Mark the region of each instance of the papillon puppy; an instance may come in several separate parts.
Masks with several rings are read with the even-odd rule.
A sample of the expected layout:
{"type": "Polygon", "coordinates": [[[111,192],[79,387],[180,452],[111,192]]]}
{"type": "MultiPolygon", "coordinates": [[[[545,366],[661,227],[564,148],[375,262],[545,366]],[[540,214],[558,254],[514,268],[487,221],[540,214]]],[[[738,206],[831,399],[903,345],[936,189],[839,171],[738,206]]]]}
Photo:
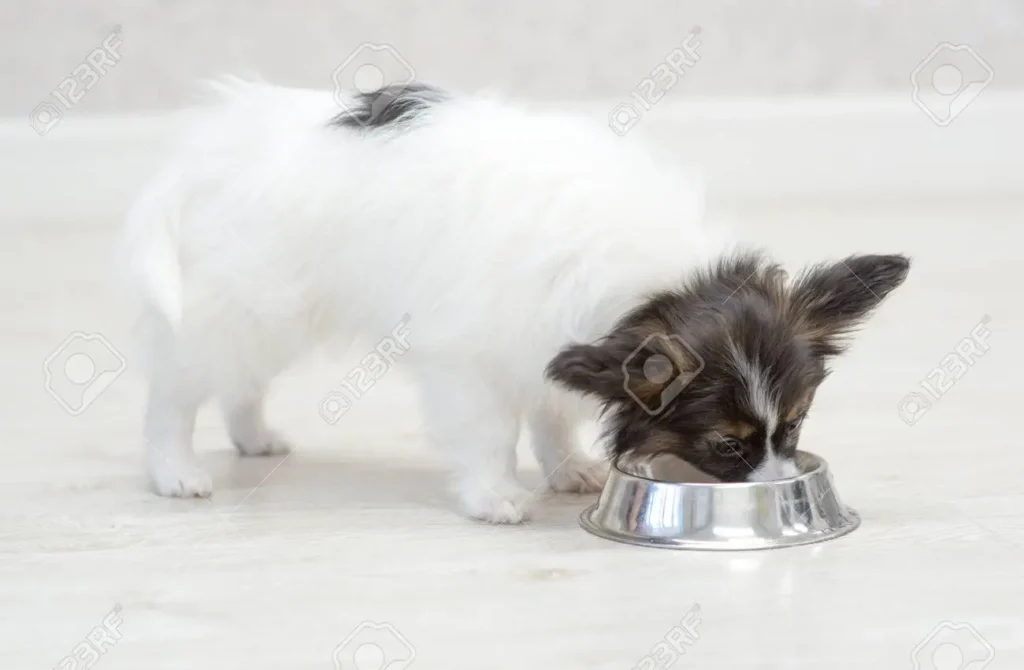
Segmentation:
{"type": "Polygon", "coordinates": [[[810,269],[791,282],[780,267],[755,252],[738,253],[724,236],[704,225],[701,189],[682,169],[586,118],[509,103],[495,97],[454,95],[422,84],[342,95],[231,80],[219,84],[215,103],[191,111],[174,155],[129,212],[122,245],[128,283],[138,294],[149,391],[144,427],[147,475],[155,492],[171,496],[208,496],[213,485],[192,451],[196,409],[212,396],[220,400],[231,442],[246,457],[287,452],[290,444],[264,422],[263,401],[271,380],[311,347],[385,335],[407,314],[409,351],[403,357],[420,388],[428,436],[450,463],[456,497],[465,515],[493,523],[515,523],[527,517],[532,493],[517,480],[515,447],[524,426],[550,490],[588,492],[601,488],[607,465],[584,456],[575,438],[589,395],[605,407],[611,456],[672,453],[722,481],[756,481],[792,476],[801,423],[845,336],[906,278],[910,262],[901,255],[856,256],[810,269]]]}

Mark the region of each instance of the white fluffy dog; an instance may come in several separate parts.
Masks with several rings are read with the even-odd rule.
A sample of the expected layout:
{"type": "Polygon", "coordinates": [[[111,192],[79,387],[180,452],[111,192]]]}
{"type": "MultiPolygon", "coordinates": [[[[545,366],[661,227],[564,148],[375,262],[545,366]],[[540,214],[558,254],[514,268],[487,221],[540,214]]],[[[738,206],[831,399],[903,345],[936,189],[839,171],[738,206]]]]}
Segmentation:
{"type": "Polygon", "coordinates": [[[206,496],[212,482],[197,462],[191,444],[196,408],[213,394],[222,402],[232,441],[243,455],[287,451],[287,443],[263,423],[262,402],[269,382],[297,357],[322,342],[385,334],[408,313],[413,345],[406,359],[418,375],[431,437],[450,458],[460,503],[469,516],[495,522],[517,521],[525,516],[529,494],[516,480],[514,447],[524,420],[532,431],[534,451],[554,491],[590,491],[602,484],[602,468],[577,454],[574,436],[578,417],[544,378],[544,368],[566,343],[599,339],[650,292],[667,286],[715,252],[699,226],[702,199],[683,174],[599,125],[570,115],[538,112],[494,99],[450,96],[424,86],[349,98],[342,115],[332,93],[233,81],[220,86],[222,101],[200,112],[183,137],[178,152],[129,213],[124,240],[131,280],[144,299],[150,397],[145,423],[148,476],[155,491],[168,496],[206,496]]]}
{"type": "MultiPolygon", "coordinates": [[[[515,447],[524,421],[550,489],[586,492],[601,487],[605,467],[582,456],[576,446],[577,404],[549,379],[614,405],[631,402],[620,392],[629,349],[662,326],[674,334],[672,296],[664,320],[653,312],[633,326],[623,320],[722,253],[722,238],[702,228],[702,197],[684,172],[586,118],[528,108],[485,97],[458,97],[422,85],[348,97],[340,112],[334,94],[233,81],[220,86],[220,101],[196,112],[174,156],[130,211],[123,242],[130,284],[141,294],[150,388],[144,431],[149,482],[163,496],[207,496],[213,485],[193,454],[192,436],[197,408],[213,394],[221,401],[232,441],[243,455],[279,453],[290,447],[264,423],[262,404],[269,382],[296,358],[321,343],[382,336],[409,314],[411,350],[404,356],[419,381],[430,438],[451,461],[458,500],[467,515],[493,523],[523,520],[531,497],[515,477],[515,447]],[[581,345],[553,363],[570,345],[600,341],[616,333],[614,351],[581,345]]],[[[766,416],[762,424],[779,428],[805,410],[809,394],[763,393],[771,383],[749,377],[770,364],[730,366],[748,373],[735,384],[758,391],[752,407],[766,416]]],[[[656,411],[619,425],[618,451],[684,450],[657,422],[656,411]]],[[[744,459],[743,477],[760,464],[779,464],[770,436],[743,453],[737,445],[756,431],[746,425],[717,459],[744,459]]],[[[705,279],[730,297],[745,284],[746,260],[705,279]]],[[[661,360],[680,373],[695,361],[666,339],[661,360]]],[[[823,318],[801,318],[810,338],[828,335],[823,318]]],[[[648,378],[636,393],[658,394],[660,381],[648,378]]],[[[864,285],[884,296],[884,272],[864,285]]],[[[708,427],[716,433],[741,424],[734,420],[708,427]]],[[[834,292],[858,292],[856,284],[837,285],[834,292]]],[[[794,343],[786,361],[803,360],[794,343]]],[[[725,386],[712,377],[705,395],[725,386]]],[[[681,417],[677,425],[694,427],[695,418],[681,417]]],[[[704,416],[712,405],[699,397],[704,416]]],[[[792,468],[772,465],[784,476],[792,468]]]]}

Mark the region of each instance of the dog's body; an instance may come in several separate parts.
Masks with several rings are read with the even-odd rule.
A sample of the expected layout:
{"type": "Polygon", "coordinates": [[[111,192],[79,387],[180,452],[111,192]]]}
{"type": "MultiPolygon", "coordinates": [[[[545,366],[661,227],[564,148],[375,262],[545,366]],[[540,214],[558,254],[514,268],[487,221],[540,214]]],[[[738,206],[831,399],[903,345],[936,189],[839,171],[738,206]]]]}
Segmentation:
{"type": "Polygon", "coordinates": [[[422,111],[418,117],[383,127],[349,127],[333,122],[339,107],[332,94],[239,83],[227,89],[224,102],[202,114],[184,137],[182,150],[129,215],[128,255],[151,308],[148,318],[153,392],[146,436],[150,444],[149,475],[158,492],[181,495],[208,494],[212,485],[192,459],[189,433],[195,407],[211,393],[223,398],[234,439],[244,453],[285,448],[259,421],[259,403],[268,382],[296,357],[322,341],[386,335],[408,313],[411,348],[405,359],[420,376],[431,431],[452,457],[463,503],[471,515],[498,520],[520,514],[527,495],[508,478],[506,464],[523,419],[529,424],[541,463],[557,489],[589,489],[600,484],[600,470],[575,455],[570,440],[577,419],[542,374],[546,365],[566,343],[599,339],[648,292],[679,282],[686,272],[719,251],[699,229],[701,200],[684,175],[655,161],[605,129],[561,114],[540,114],[485,98],[452,99],[422,111]]]}
{"type": "MultiPolygon", "coordinates": [[[[576,405],[545,378],[545,369],[568,344],[594,342],[609,335],[624,316],[644,305],[651,294],[680,286],[687,274],[724,252],[722,237],[703,228],[699,189],[680,171],[596,124],[557,113],[538,112],[486,98],[457,98],[424,87],[400,92],[386,105],[353,95],[341,115],[333,94],[235,82],[222,88],[223,101],[199,113],[184,136],[178,153],[131,210],[124,240],[130,277],[142,296],[151,388],[145,431],[148,475],[155,490],[166,495],[207,495],[212,485],[193,457],[191,437],[196,408],[212,394],[221,399],[232,440],[243,454],[275,453],[289,447],[262,422],[262,400],[269,382],[296,358],[317,344],[383,336],[408,314],[410,350],[405,358],[420,382],[430,437],[450,456],[459,500],[469,516],[497,522],[521,520],[529,496],[514,478],[514,448],[522,425],[528,425],[541,467],[555,490],[594,490],[603,482],[602,467],[582,457],[575,448],[576,405]]],[[[551,368],[548,375],[573,388],[568,377],[551,368]]],[[[602,396],[602,392],[575,384],[577,390],[602,396]]]]}

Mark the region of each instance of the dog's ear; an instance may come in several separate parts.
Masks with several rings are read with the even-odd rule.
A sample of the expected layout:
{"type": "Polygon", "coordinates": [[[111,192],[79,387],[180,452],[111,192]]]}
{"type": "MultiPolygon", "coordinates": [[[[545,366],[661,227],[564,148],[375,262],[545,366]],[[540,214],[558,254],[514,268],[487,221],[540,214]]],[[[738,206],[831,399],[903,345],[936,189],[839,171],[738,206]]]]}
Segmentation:
{"type": "Polygon", "coordinates": [[[864,321],[889,293],[902,284],[907,277],[911,263],[907,257],[900,255],[860,255],[849,257],[833,264],[820,265],[810,269],[797,279],[791,291],[789,308],[799,330],[808,338],[816,352],[822,356],[835,356],[846,349],[845,338],[864,321]]]}
{"type": "Polygon", "coordinates": [[[568,388],[582,393],[596,396],[605,401],[620,400],[623,392],[623,377],[620,360],[616,357],[615,351],[607,343],[595,344],[576,344],[566,347],[549,362],[546,371],[546,376],[568,388]]]}
{"type": "Polygon", "coordinates": [[[703,361],[679,336],[645,328],[634,328],[621,329],[597,344],[577,344],[566,347],[547,365],[546,373],[547,377],[575,391],[596,396],[606,402],[637,402],[650,407],[660,407],[663,394],[668,387],[681,379],[690,378],[703,368],[703,361]]]}

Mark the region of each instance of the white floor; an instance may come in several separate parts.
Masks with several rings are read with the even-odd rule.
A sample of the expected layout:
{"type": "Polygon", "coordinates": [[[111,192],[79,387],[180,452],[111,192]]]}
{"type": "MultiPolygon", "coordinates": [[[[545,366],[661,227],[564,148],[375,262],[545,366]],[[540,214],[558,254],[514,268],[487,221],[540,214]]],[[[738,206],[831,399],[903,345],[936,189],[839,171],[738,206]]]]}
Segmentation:
{"type": "MultiPolygon", "coordinates": [[[[355,631],[343,654],[368,641],[383,647],[398,670],[414,648],[414,668],[648,669],[669,667],[663,639],[699,603],[699,635],[675,668],[1024,668],[1024,448],[1017,413],[1021,400],[1023,202],[980,202],[861,205],[837,204],[718,211],[790,263],[863,251],[908,251],[917,260],[909,279],[866,330],[819,396],[802,444],[831,461],[840,493],[864,516],[861,529],[832,543],[778,551],[727,555],[634,548],[596,539],[579,530],[575,518],[590,499],[567,496],[541,502],[536,520],[524,527],[489,527],[464,520],[451,511],[438,461],[420,445],[418,411],[399,362],[339,423],[330,426],[318,415],[318,404],[360,356],[312,362],[281,381],[270,405],[274,422],[301,446],[289,459],[239,461],[228,444],[212,408],[201,419],[197,445],[216,478],[211,501],[157,499],[142,487],[138,441],[142,395],[127,348],[126,326],[106,285],[113,229],[107,220],[8,221],[0,230],[0,364],[0,665],[4,668],[335,668],[335,649],[355,631]],[[75,331],[101,334],[126,356],[128,367],[80,415],[70,415],[47,391],[42,363],[75,331]],[[912,427],[902,420],[896,407],[987,315],[988,351],[912,427]],[[401,636],[365,626],[361,622],[389,623],[401,636]],[[100,657],[81,644],[90,637],[104,650],[100,657]],[[106,620],[120,638],[93,630],[106,620]]],[[[525,478],[538,482],[533,462],[524,462],[525,478]]]]}

